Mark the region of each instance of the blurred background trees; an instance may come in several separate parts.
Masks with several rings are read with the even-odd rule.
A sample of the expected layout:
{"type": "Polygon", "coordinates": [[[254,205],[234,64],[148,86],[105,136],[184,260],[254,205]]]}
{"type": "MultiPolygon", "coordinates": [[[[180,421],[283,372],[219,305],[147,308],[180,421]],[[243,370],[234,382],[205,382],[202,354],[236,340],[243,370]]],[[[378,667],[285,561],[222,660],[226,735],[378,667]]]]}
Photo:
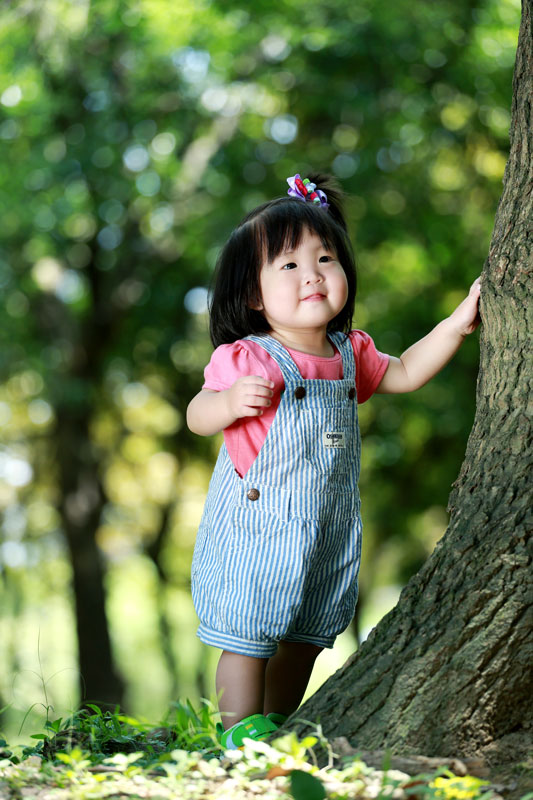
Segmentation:
{"type": "MultiPolygon", "coordinates": [[[[295,0],[238,4],[233,0],[138,0],[55,0],[46,4],[21,0],[7,5],[0,23],[0,203],[0,372],[0,606],[0,698],[11,705],[0,724],[13,724],[36,702],[69,711],[83,698],[124,704],[130,711],[156,719],[177,696],[196,698],[211,693],[212,656],[194,637],[196,622],[188,591],[190,557],[207,484],[219,441],[191,436],[183,423],[186,404],[199,387],[210,352],[205,309],[210,276],[219,247],[247,209],[285,191],[286,176],[313,168],[334,172],[349,195],[348,214],[360,270],[355,324],[371,333],[379,349],[397,354],[453,309],[481,268],[487,249],[507,155],[511,80],[520,14],[519,0],[386,4],[333,0],[326,6],[295,0]]],[[[412,396],[376,397],[360,408],[363,443],[362,488],[365,538],[357,634],[364,635],[394,603],[400,587],[422,563],[446,528],[446,503],[473,418],[478,349],[474,337],[435,381],[412,396]]],[[[356,646],[353,630],[323,659],[322,678],[356,646]]]]}

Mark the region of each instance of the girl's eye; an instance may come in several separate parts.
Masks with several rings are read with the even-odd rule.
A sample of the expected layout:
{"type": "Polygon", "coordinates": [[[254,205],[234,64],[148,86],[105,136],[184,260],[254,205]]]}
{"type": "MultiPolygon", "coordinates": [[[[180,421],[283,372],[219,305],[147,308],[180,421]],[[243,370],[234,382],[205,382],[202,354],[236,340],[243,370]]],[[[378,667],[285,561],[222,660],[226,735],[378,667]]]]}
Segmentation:
{"type": "Polygon", "coordinates": [[[324,262],[326,263],[334,260],[334,257],[330,255],[323,255],[325,256],[321,256],[319,260],[320,262],[324,262]]]}
{"type": "Polygon", "coordinates": [[[296,268],[297,267],[296,263],[292,262],[288,262],[290,263],[285,264],[282,266],[282,270],[291,270],[296,268]]]}

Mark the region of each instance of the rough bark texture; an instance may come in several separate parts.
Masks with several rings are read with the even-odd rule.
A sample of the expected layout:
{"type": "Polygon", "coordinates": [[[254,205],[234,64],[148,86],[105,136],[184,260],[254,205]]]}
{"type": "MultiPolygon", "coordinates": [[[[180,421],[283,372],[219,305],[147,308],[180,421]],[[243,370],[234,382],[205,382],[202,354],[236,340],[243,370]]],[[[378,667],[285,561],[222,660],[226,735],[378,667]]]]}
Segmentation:
{"type": "Polygon", "coordinates": [[[482,301],[481,365],[477,393],[477,412],[467,448],[465,460],[450,499],[450,527],[423,568],[407,585],[395,609],[381,622],[358,652],[296,713],[299,720],[320,721],[327,737],[346,736],[352,745],[363,748],[390,748],[395,754],[420,753],[430,756],[483,756],[493,763],[521,759],[531,747],[533,728],[533,598],[531,564],[533,553],[533,521],[531,488],[532,436],[532,379],[528,337],[532,326],[527,304],[533,237],[533,142],[531,108],[533,93],[533,48],[531,18],[533,0],[525,0],[514,79],[511,150],[488,259],[483,270],[482,301]]]}

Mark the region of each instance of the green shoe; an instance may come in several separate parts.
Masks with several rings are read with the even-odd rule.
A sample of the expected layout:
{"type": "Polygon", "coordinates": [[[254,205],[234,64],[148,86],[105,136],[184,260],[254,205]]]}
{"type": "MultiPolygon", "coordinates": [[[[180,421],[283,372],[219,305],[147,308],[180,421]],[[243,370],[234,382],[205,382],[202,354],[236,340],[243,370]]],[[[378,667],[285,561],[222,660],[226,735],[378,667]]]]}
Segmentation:
{"type": "MultiPolygon", "coordinates": [[[[269,719],[261,714],[255,714],[245,718],[232,726],[221,734],[219,738],[222,747],[226,749],[241,749],[244,745],[244,739],[249,738],[258,741],[264,739],[277,730],[277,725],[269,719]]],[[[217,725],[217,732],[220,730],[217,725]]]]}
{"type": "Polygon", "coordinates": [[[271,712],[265,716],[277,727],[281,727],[289,717],[287,715],[275,712],[271,712]]]}

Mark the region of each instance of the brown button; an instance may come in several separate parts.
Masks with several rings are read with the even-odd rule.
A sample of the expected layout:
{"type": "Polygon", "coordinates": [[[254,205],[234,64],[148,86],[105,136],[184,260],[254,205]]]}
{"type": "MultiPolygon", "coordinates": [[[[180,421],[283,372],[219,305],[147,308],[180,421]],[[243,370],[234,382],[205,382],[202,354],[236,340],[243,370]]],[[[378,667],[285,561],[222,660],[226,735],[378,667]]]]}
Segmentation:
{"type": "Polygon", "coordinates": [[[304,387],[300,386],[298,386],[294,391],[294,397],[297,399],[301,399],[306,396],[306,391],[304,387]]]}
{"type": "Polygon", "coordinates": [[[259,498],[260,494],[259,490],[255,488],[251,488],[247,493],[248,500],[255,501],[259,498]]]}
{"type": "Polygon", "coordinates": [[[354,399],[356,394],[356,391],[354,387],[353,387],[349,389],[348,395],[349,399],[354,399]]]}

